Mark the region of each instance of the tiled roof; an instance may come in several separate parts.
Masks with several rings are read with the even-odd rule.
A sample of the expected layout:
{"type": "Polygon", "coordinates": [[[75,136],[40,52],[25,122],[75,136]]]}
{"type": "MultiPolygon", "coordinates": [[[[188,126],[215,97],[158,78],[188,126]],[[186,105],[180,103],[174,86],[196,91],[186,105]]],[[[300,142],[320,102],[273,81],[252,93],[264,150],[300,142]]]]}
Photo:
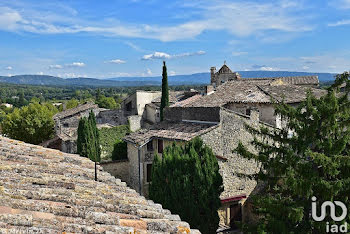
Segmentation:
{"type": "Polygon", "coordinates": [[[186,107],[213,107],[222,106],[229,102],[256,102],[265,103],[270,102],[271,97],[258,88],[257,84],[269,84],[271,81],[254,81],[250,82],[242,81],[228,81],[223,84],[219,86],[215,92],[210,95],[202,96],[202,98],[196,100],[186,105],[186,107]]]}
{"type": "Polygon", "coordinates": [[[297,103],[301,102],[306,99],[307,95],[307,91],[310,90],[315,97],[319,98],[327,93],[327,91],[322,89],[309,88],[307,87],[292,85],[282,85],[278,86],[264,85],[259,85],[258,87],[269,95],[275,100],[279,102],[283,101],[286,103],[297,103]]]}
{"type": "Polygon", "coordinates": [[[282,80],[258,79],[242,79],[238,81],[229,81],[219,86],[215,92],[210,95],[204,96],[196,100],[185,105],[185,107],[211,107],[222,106],[228,103],[238,102],[243,103],[271,103],[271,97],[277,101],[281,101],[284,96],[284,102],[294,103],[300,102],[306,98],[307,90],[311,89],[314,94],[319,97],[326,93],[324,90],[302,86],[287,84],[282,80]]]}
{"type": "MultiPolygon", "coordinates": [[[[169,94],[169,101],[170,103],[174,103],[180,100],[184,97],[184,91],[170,91],[169,94]]],[[[161,96],[158,97],[151,101],[154,103],[160,103],[161,101],[161,96]]]]}
{"type": "Polygon", "coordinates": [[[172,215],[169,210],[163,209],[161,205],[146,199],[133,190],[127,187],[125,183],[105,172],[98,165],[98,182],[94,181],[94,163],[88,159],[76,155],[63,153],[59,151],[0,137],[0,233],[187,233],[189,226],[186,222],[182,222],[178,215],[172,215]]]}
{"type": "Polygon", "coordinates": [[[147,143],[150,139],[155,138],[159,138],[173,140],[179,140],[188,141],[207,132],[219,126],[218,125],[207,123],[182,122],[170,122],[164,121],[154,125],[150,130],[142,129],[136,132],[132,133],[124,138],[125,141],[140,145],[147,143]]]}
{"type": "Polygon", "coordinates": [[[198,95],[195,95],[184,100],[177,102],[170,106],[171,107],[184,107],[195,101],[200,99],[202,96],[200,94],[196,94],[198,95]]]}
{"type": "Polygon", "coordinates": [[[318,85],[319,83],[318,76],[294,76],[290,77],[275,77],[257,78],[246,78],[241,80],[250,81],[256,80],[260,81],[263,80],[270,81],[281,80],[285,83],[293,85],[318,85]]]}
{"type": "Polygon", "coordinates": [[[93,103],[85,103],[87,104],[79,105],[75,108],[69,109],[65,111],[59,113],[54,116],[54,119],[58,118],[59,119],[60,119],[77,114],[84,111],[91,109],[97,109],[98,107],[99,106],[93,103]]]}
{"type": "Polygon", "coordinates": [[[220,71],[216,72],[220,74],[227,73],[233,73],[229,67],[225,64],[218,70],[220,71]]]}

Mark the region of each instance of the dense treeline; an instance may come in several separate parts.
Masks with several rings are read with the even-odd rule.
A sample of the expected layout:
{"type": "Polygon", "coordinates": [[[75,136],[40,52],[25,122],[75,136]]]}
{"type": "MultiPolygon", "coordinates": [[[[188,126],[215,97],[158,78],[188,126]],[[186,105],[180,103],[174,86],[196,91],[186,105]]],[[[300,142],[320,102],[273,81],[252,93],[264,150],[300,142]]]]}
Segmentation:
{"type": "MultiPolygon", "coordinates": [[[[52,101],[61,101],[73,99],[73,98],[80,101],[87,100],[96,101],[97,104],[101,103],[102,107],[108,108],[109,107],[107,103],[113,102],[111,99],[107,100],[104,98],[114,98],[116,106],[127,95],[131,94],[137,90],[160,91],[162,87],[158,86],[132,87],[114,87],[104,88],[82,87],[68,87],[64,86],[60,87],[54,86],[25,85],[20,85],[1,83],[0,86],[0,103],[8,103],[13,105],[16,107],[21,107],[29,104],[33,97],[35,101],[43,102],[52,101]]],[[[204,87],[200,86],[193,86],[184,85],[180,86],[171,86],[170,89],[175,91],[186,90],[193,88],[200,90],[204,87]]]]}

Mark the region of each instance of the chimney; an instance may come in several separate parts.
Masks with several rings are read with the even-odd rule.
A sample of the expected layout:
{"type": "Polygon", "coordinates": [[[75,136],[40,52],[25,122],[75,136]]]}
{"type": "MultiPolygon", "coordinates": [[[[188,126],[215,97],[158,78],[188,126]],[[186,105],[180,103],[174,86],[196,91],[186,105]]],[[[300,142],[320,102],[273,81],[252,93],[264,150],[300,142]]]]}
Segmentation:
{"type": "Polygon", "coordinates": [[[211,84],[213,85],[214,82],[215,84],[215,79],[216,67],[212,67],[210,68],[211,74],[211,84]]]}
{"type": "Polygon", "coordinates": [[[205,88],[205,95],[209,95],[213,93],[214,91],[214,87],[211,85],[207,85],[205,88]]]}
{"type": "Polygon", "coordinates": [[[260,114],[258,109],[257,108],[253,108],[251,109],[250,110],[250,119],[254,122],[259,122],[260,118],[260,114]]]}

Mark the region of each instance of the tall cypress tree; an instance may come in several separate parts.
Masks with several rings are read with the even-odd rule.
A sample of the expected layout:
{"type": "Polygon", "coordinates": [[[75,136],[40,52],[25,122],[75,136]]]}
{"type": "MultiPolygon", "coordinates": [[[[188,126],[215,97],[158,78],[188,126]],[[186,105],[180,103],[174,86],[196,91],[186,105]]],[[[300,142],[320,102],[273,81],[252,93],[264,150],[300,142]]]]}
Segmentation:
{"type": "Polygon", "coordinates": [[[216,158],[209,146],[205,146],[200,138],[196,138],[189,142],[183,147],[174,144],[170,147],[167,147],[164,151],[161,160],[156,154],[152,167],[152,180],[149,189],[149,197],[156,202],[161,203],[164,207],[179,215],[183,220],[188,222],[192,227],[197,228],[203,233],[215,233],[218,227],[219,221],[218,210],[221,205],[219,196],[223,190],[222,178],[219,172],[219,166],[216,158]]]}
{"type": "Polygon", "coordinates": [[[162,93],[161,98],[160,115],[160,120],[163,121],[164,119],[164,108],[168,106],[169,106],[169,90],[168,83],[167,70],[165,61],[163,61],[163,65],[162,80],[162,93]]]}
{"type": "MultiPolygon", "coordinates": [[[[246,127],[255,137],[251,143],[255,146],[256,152],[249,151],[247,147],[240,143],[236,151],[244,157],[257,160],[261,166],[260,171],[253,177],[265,187],[261,193],[251,197],[255,213],[258,214],[259,220],[255,225],[246,226],[247,232],[272,233],[326,233],[326,225],[350,223],[350,213],[342,222],[336,222],[332,220],[327,210],[327,216],[323,221],[317,222],[311,216],[312,197],[316,196],[319,208],[324,201],[342,201],[348,208],[350,204],[350,109],[349,93],[350,89],[349,72],[337,76],[335,85],[328,89],[328,93],[319,99],[309,93],[307,99],[296,108],[283,103],[276,106],[276,114],[280,115],[286,124],[282,129],[274,129],[246,127]],[[347,82],[344,93],[339,93],[339,85],[347,82]]],[[[340,216],[342,210],[337,208],[336,215],[340,216]]]]}
{"type": "Polygon", "coordinates": [[[78,154],[82,156],[87,157],[94,162],[95,162],[95,179],[97,182],[97,162],[100,162],[101,158],[100,159],[101,151],[100,146],[99,133],[97,128],[95,116],[93,112],[91,111],[88,118],[84,117],[79,121],[78,131],[77,148],[78,154]]]}

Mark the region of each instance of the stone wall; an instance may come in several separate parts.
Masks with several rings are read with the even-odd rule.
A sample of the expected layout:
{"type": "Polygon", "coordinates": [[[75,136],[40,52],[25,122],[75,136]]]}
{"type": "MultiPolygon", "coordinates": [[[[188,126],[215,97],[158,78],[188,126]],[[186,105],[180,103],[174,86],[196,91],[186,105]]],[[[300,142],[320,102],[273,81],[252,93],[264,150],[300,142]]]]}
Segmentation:
{"type": "Polygon", "coordinates": [[[171,107],[165,109],[165,119],[169,121],[173,121],[192,120],[200,121],[219,122],[220,120],[220,107],[171,107]]]}
{"type": "Polygon", "coordinates": [[[245,115],[246,114],[246,110],[249,109],[255,108],[259,110],[259,117],[261,122],[267,123],[271,125],[276,126],[276,125],[278,121],[276,115],[274,114],[275,110],[275,109],[271,103],[229,103],[225,105],[225,108],[241,113],[245,115]]]}
{"type": "Polygon", "coordinates": [[[121,160],[117,161],[100,163],[104,170],[108,172],[115,177],[120,179],[123,181],[128,183],[129,179],[129,161],[127,160],[121,160]]]}
{"type": "Polygon", "coordinates": [[[127,118],[124,114],[124,112],[122,109],[119,109],[115,110],[106,110],[100,111],[98,115],[96,116],[96,120],[97,124],[109,124],[114,126],[121,125],[126,125],[128,122],[127,118]]]}
{"type": "Polygon", "coordinates": [[[134,132],[140,129],[142,125],[142,116],[136,115],[132,115],[134,116],[128,116],[128,121],[131,133],[132,132],[134,132]]]}

